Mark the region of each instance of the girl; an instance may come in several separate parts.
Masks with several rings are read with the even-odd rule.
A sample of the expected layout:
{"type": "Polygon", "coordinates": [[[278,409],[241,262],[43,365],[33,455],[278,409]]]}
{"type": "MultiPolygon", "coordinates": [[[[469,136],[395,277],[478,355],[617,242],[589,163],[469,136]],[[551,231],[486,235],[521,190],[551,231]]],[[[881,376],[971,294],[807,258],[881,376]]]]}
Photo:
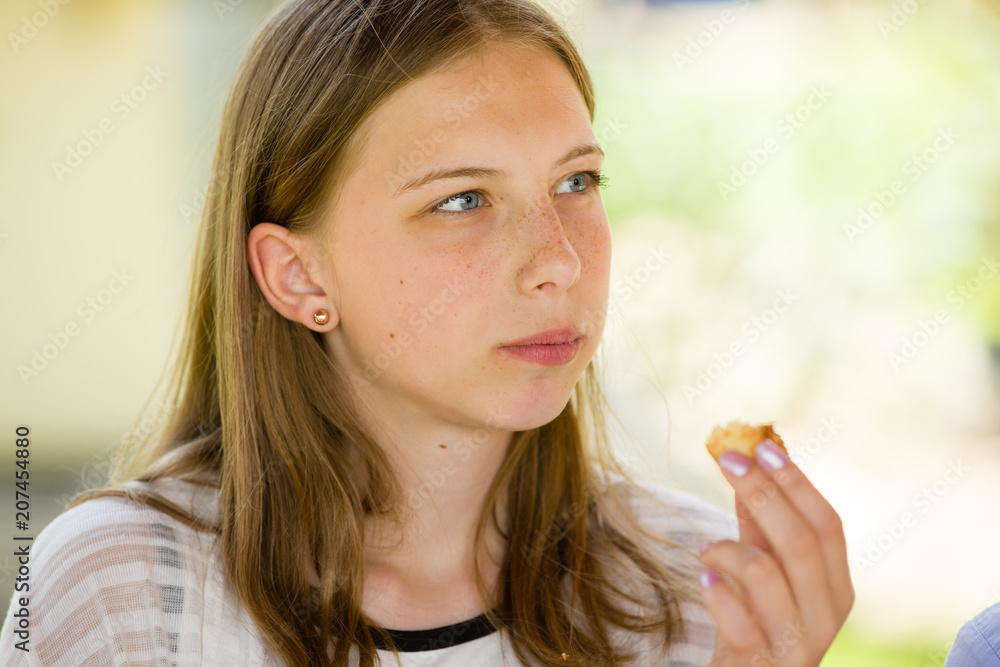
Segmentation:
{"type": "Polygon", "coordinates": [[[202,223],[184,339],[164,432],[139,449],[124,449],[113,485],[79,497],[38,536],[31,553],[29,628],[9,612],[0,640],[6,665],[370,665],[396,661],[402,665],[817,665],[853,605],[845,545],[837,514],[786,457],[762,451],[759,465],[737,455],[723,457],[725,475],[735,488],[741,527],[697,498],[630,479],[610,454],[605,431],[605,404],[594,362],[609,297],[610,229],[599,192],[603,153],[593,134],[594,94],[581,56],[554,20],[528,0],[293,0],[277,10],[253,42],[227,102],[202,223]]]}

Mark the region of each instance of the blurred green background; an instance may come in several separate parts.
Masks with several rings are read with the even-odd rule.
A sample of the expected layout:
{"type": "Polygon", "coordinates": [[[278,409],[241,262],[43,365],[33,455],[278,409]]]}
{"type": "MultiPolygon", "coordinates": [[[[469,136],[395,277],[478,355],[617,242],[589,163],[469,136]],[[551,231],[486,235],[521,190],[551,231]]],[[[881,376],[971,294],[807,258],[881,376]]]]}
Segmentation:
{"type": "MultiPolygon", "coordinates": [[[[1000,597],[1000,534],[990,509],[1000,504],[1000,286],[994,265],[1000,238],[1000,5],[994,2],[928,0],[924,2],[786,1],[657,3],[550,0],[583,49],[597,86],[596,134],[608,154],[604,198],[614,232],[613,297],[618,308],[605,333],[607,361],[621,422],[620,453],[638,472],[732,508],[731,492],[701,447],[712,425],[734,418],[775,422],[793,456],[844,517],[859,600],[824,665],[939,666],[960,624],[1000,597]],[[649,262],[655,248],[669,256],[665,263],[649,262]],[[771,310],[784,293],[788,309],[771,310]]],[[[11,435],[18,423],[32,427],[32,532],[37,534],[74,493],[104,481],[110,448],[154,423],[142,413],[175,341],[223,94],[255,28],[276,3],[260,0],[177,1],[73,0],[64,4],[9,0],[0,7],[5,44],[0,57],[0,191],[0,282],[3,286],[2,430],[11,435]]],[[[15,564],[10,555],[0,564],[1,594],[9,601],[15,564]]],[[[13,484],[3,492],[5,516],[13,521],[13,484]]]]}

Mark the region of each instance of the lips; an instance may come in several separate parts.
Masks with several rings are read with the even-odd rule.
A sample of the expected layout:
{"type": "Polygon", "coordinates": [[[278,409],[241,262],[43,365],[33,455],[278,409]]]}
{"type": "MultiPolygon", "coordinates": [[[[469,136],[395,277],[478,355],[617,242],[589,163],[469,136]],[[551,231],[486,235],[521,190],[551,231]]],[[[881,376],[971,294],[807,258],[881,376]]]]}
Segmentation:
{"type": "Polygon", "coordinates": [[[531,336],[512,341],[501,346],[502,347],[516,347],[536,345],[558,345],[570,343],[575,341],[583,336],[576,327],[570,326],[561,328],[544,331],[531,336]]]}

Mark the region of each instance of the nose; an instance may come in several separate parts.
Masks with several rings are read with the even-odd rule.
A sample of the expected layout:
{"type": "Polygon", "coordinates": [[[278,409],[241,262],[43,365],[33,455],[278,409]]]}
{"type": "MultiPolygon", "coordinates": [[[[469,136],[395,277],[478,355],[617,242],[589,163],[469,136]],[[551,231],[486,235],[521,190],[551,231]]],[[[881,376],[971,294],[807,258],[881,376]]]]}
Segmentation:
{"type": "Polygon", "coordinates": [[[561,292],[570,288],[580,277],[581,261],[567,234],[562,221],[549,200],[536,198],[520,213],[518,221],[514,226],[517,234],[517,247],[522,249],[527,258],[521,266],[517,279],[517,287],[522,293],[529,294],[537,292],[561,292]]]}

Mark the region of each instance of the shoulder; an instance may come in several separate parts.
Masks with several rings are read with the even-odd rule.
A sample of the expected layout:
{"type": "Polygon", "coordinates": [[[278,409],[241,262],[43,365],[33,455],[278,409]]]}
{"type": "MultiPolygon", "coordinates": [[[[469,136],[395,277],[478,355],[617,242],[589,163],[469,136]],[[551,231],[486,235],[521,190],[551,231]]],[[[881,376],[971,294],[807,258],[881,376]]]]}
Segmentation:
{"type": "MultiPolygon", "coordinates": [[[[205,606],[198,589],[205,576],[215,545],[214,535],[197,531],[162,511],[129,498],[112,496],[89,499],[62,512],[28,544],[22,562],[28,573],[21,588],[16,588],[0,637],[0,662],[23,652],[12,650],[19,598],[23,596],[28,600],[30,617],[30,651],[43,664],[79,664],[89,659],[117,663],[121,638],[131,636],[135,642],[127,652],[130,659],[169,658],[168,647],[177,640],[169,637],[182,618],[201,612],[205,606]]],[[[183,507],[185,499],[204,498],[204,494],[186,483],[148,484],[128,483],[129,488],[157,493],[183,507]]]]}
{"type": "MultiPolygon", "coordinates": [[[[93,498],[68,509],[59,515],[39,533],[31,549],[32,560],[36,566],[64,567],[71,562],[87,567],[89,575],[101,578],[121,570],[124,563],[145,562],[155,565],[168,563],[170,550],[179,551],[211,540],[210,535],[201,533],[173,516],[135,499],[115,496],[93,498]]],[[[123,487],[131,491],[151,494],[165,499],[188,511],[195,509],[195,515],[208,520],[215,506],[204,501],[214,499],[214,491],[176,480],[164,480],[153,483],[128,482],[123,487]]]]}
{"type": "MultiPolygon", "coordinates": [[[[657,483],[636,479],[630,481],[612,473],[605,478],[622,491],[629,507],[641,524],[657,535],[667,538],[684,548],[679,550],[674,545],[667,548],[672,564],[682,567],[684,577],[695,574],[699,568],[693,552],[704,542],[725,539],[738,539],[739,532],[736,516],[692,493],[657,483]],[[688,571],[686,565],[690,565],[695,569],[688,571]]],[[[629,638],[641,647],[635,666],[669,665],[707,665],[714,651],[717,628],[715,620],[698,600],[686,600],[680,604],[685,635],[667,648],[659,638],[648,635],[629,638]]]]}
{"type": "Polygon", "coordinates": [[[961,627],[945,662],[945,667],[957,667],[961,665],[968,665],[987,666],[1000,665],[1000,601],[987,608],[966,623],[961,627]]]}
{"type": "Polygon", "coordinates": [[[703,542],[724,539],[738,539],[739,531],[736,516],[692,493],[657,483],[641,480],[628,480],[612,475],[610,479],[625,489],[631,508],[640,521],[651,528],[694,550],[703,542]]]}

